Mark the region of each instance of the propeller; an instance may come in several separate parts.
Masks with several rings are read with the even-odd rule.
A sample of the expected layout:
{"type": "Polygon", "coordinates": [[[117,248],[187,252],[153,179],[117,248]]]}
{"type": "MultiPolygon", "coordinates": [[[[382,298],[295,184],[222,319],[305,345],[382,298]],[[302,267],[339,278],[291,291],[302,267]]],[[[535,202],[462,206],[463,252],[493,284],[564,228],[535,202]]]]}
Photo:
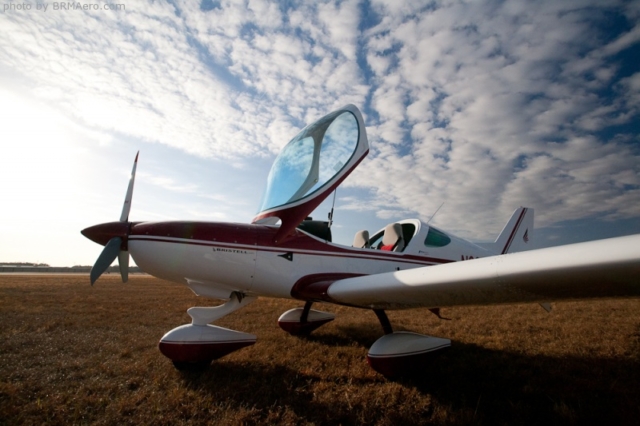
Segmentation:
{"type": "Polygon", "coordinates": [[[82,231],[83,235],[97,242],[101,242],[105,237],[109,237],[103,250],[90,271],[90,276],[91,286],[106,271],[116,258],[118,258],[119,268],[122,280],[125,284],[128,280],[129,253],[127,243],[130,225],[128,218],[130,210],[138,158],[139,151],[135,158],[119,222],[114,222],[95,226],[82,231]]]}

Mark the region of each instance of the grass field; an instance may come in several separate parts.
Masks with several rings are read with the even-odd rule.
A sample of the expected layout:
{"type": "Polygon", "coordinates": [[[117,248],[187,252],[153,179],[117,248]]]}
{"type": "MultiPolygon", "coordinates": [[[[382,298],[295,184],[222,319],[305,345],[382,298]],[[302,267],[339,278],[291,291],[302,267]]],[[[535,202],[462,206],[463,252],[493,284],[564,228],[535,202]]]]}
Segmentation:
{"type": "Polygon", "coordinates": [[[185,309],[197,305],[213,305],[212,301],[196,297],[186,287],[149,277],[133,276],[128,284],[121,284],[117,275],[103,276],[92,289],[86,276],[5,276],[0,277],[0,424],[382,424],[637,424],[640,417],[640,300],[557,303],[549,315],[537,305],[451,308],[441,312],[452,321],[440,320],[426,310],[392,311],[388,314],[396,330],[408,330],[453,339],[452,347],[423,369],[406,378],[390,381],[368,368],[365,357],[369,346],[383,333],[373,312],[327,305],[315,307],[338,314],[336,320],[303,339],[290,336],[276,326],[279,314],[303,303],[284,300],[262,299],[220,320],[215,324],[258,335],[258,343],[216,361],[203,373],[180,373],[157,350],[158,339],[173,327],[190,322],[185,309]]]}

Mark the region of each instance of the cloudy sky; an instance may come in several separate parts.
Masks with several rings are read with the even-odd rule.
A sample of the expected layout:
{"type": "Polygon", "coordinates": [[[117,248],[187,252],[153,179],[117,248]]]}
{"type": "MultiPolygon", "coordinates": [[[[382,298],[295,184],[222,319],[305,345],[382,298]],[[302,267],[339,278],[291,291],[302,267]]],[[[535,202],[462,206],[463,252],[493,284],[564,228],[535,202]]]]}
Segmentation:
{"type": "MultiPolygon", "coordinates": [[[[0,261],[45,262],[54,265],[92,264],[102,249],[79,234],[81,228],[119,218],[133,159],[141,150],[130,220],[178,219],[250,222],[256,212],[268,171],[277,152],[306,124],[343,105],[353,103],[363,111],[372,152],[337,192],[334,238],[349,245],[354,233],[364,226],[373,232],[391,221],[409,217],[427,219],[444,203],[431,223],[477,242],[494,239],[514,209],[521,205],[535,208],[538,247],[640,232],[640,3],[627,1],[379,1],[132,1],[76,3],[91,10],[60,8],[56,2],[0,2],[0,261]]],[[[324,219],[331,206],[325,202],[313,216],[324,219]]]]}

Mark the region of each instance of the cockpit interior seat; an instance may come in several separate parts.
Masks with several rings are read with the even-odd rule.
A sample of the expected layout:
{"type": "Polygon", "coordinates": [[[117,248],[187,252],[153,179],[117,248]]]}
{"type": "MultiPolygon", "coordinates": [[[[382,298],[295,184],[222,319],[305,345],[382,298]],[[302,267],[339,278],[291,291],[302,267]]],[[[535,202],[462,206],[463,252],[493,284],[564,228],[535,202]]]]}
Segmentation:
{"type": "Polygon", "coordinates": [[[359,230],[355,235],[354,240],[352,245],[353,247],[362,248],[370,248],[370,244],[369,233],[367,230],[359,230]]]}
{"type": "Polygon", "coordinates": [[[397,223],[392,223],[385,227],[384,233],[380,249],[387,251],[394,251],[399,252],[404,249],[405,245],[403,237],[403,233],[401,225],[397,223]]]}

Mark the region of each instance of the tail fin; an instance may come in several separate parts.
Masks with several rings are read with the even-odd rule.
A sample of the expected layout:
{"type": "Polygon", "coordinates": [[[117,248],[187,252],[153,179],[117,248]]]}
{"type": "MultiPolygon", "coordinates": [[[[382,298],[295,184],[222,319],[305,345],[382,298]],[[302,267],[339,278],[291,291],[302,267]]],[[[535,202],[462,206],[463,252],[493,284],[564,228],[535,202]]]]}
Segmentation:
{"type": "Polygon", "coordinates": [[[516,209],[511,217],[491,247],[500,254],[504,254],[522,251],[527,249],[533,236],[534,216],[534,209],[521,207],[516,209]]]}

